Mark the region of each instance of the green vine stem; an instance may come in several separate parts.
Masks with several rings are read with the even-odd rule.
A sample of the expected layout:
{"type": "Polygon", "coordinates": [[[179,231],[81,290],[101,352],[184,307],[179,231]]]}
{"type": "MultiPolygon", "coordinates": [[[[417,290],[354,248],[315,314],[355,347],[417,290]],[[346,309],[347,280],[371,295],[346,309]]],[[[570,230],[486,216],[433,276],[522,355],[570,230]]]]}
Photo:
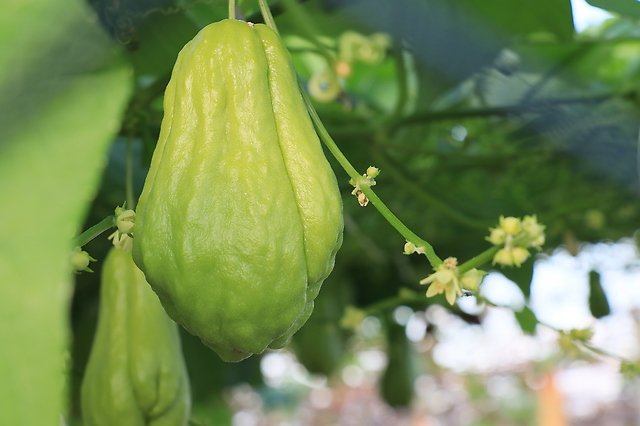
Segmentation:
{"type": "Polygon", "coordinates": [[[579,341],[581,340],[574,339],[574,343],[582,346],[586,349],[592,352],[601,356],[610,358],[615,360],[621,363],[628,363],[630,362],[621,357],[605,350],[594,346],[589,342],[579,341]]]}
{"type": "Polygon", "coordinates": [[[436,121],[455,120],[478,118],[484,118],[492,116],[507,117],[513,114],[521,114],[533,112],[539,109],[548,108],[551,106],[598,103],[616,98],[626,99],[632,96],[628,93],[623,92],[621,93],[617,92],[588,96],[559,98],[521,104],[512,105],[504,107],[489,107],[476,109],[464,110],[424,111],[419,111],[407,116],[393,120],[388,123],[389,128],[388,130],[389,134],[393,134],[402,127],[418,125],[422,126],[436,121]]]}
{"type": "Polygon", "coordinates": [[[73,246],[81,247],[111,228],[116,226],[116,215],[112,215],[107,217],[97,224],[88,229],[81,234],[73,240],[73,246]]]}
{"type": "MultiPolygon", "coordinates": [[[[437,256],[432,246],[427,242],[416,235],[398,219],[369,186],[363,183],[359,188],[374,206],[383,216],[406,240],[411,242],[417,247],[423,247],[426,255],[429,261],[434,268],[443,263],[442,260],[437,256]]],[[[300,83],[299,83],[302,96],[313,123],[320,138],[353,181],[357,183],[362,183],[364,179],[351,164],[338,147],[331,137],[321,121],[306,92],[300,83]]]]}
{"type": "Polygon", "coordinates": [[[420,292],[412,295],[399,295],[381,300],[363,308],[363,312],[368,316],[390,311],[401,305],[409,305],[420,304],[424,305],[428,303],[426,298],[424,296],[424,292],[420,292]]]}

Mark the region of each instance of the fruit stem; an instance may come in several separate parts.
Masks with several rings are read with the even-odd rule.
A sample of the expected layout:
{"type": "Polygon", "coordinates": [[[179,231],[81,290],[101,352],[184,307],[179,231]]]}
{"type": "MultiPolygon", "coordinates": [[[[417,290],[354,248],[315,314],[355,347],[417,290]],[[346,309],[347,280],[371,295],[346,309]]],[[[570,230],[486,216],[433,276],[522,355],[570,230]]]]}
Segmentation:
{"type": "Polygon", "coordinates": [[[125,171],[125,177],[126,199],[128,209],[135,210],[135,203],[133,179],[133,139],[130,135],[127,140],[126,150],[125,171]]]}
{"type": "Polygon", "coordinates": [[[271,28],[275,33],[279,35],[279,33],[272,14],[267,3],[267,0],[258,0],[260,9],[263,16],[265,22],[267,26],[271,28]]]}
{"type": "Polygon", "coordinates": [[[236,18],[236,1],[234,0],[229,0],[228,5],[228,15],[229,19],[235,20],[236,18]]]}

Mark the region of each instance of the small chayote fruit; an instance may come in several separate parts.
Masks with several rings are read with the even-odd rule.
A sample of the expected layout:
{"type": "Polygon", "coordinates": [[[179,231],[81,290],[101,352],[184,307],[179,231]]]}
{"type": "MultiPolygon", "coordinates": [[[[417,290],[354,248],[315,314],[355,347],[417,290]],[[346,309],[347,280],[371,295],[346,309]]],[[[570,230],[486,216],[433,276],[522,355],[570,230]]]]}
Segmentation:
{"type": "Polygon", "coordinates": [[[156,295],[146,281],[144,275],[134,264],[131,253],[113,247],[104,261],[101,279],[100,306],[98,325],[88,363],[81,386],[81,399],[82,415],[85,426],[178,426],[187,424],[191,405],[189,382],[179,338],[178,327],[166,314],[156,295]]]}
{"type": "Polygon", "coordinates": [[[386,332],[387,338],[387,365],[380,379],[379,386],[383,400],[392,407],[406,407],[410,405],[414,395],[414,385],[417,374],[413,357],[413,349],[411,343],[408,339],[405,331],[405,327],[397,324],[391,319],[389,319],[386,332]]]}
{"type": "Polygon", "coordinates": [[[292,340],[294,351],[299,361],[310,373],[330,376],[339,369],[347,350],[347,344],[348,333],[340,327],[340,320],[344,315],[345,308],[349,302],[350,296],[348,292],[349,281],[332,278],[326,281],[315,302],[314,312],[306,323],[295,335],[292,340]]]}
{"type": "Polygon", "coordinates": [[[269,27],[233,20],[225,20],[205,27],[179,54],[164,100],[165,113],[158,142],[137,210],[133,254],[169,315],[220,355],[224,361],[239,361],[268,348],[282,347],[310,316],[315,298],[323,281],[333,268],[335,255],[342,242],[342,204],[335,177],[326,159],[303,102],[288,53],[277,35],[269,27]]]}

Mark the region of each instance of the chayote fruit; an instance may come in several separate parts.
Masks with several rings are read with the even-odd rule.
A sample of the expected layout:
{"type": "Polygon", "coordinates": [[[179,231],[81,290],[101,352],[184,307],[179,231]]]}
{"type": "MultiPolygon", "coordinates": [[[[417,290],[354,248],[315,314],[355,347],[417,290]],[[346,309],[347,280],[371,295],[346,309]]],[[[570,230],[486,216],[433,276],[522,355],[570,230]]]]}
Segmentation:
{"type": "Polygon", "coordinates": [[[103,265],[99,319],[96,334],[81,387],[81,399],[82,415],[85,426],[178,426],[187,424],[190,412],[190,391],[187,373],[182,354],[177,325],[167,316],[155,294],[145,280],[143,273],[134,264],[131,254],[119,249],[112,248],[103,265]]]}
{"type": "Polygon", "coordinates": [[[342,204],[335,177],[326,159],[303,102],[288,53],[277,35],[265,25],[254,25],[234,20],[225,20],[205,27],[179,54],[164,100],[165,113],[158,142],[138,205],[133,250],[134,259],[159,297],[168,314],[227,361],[239,361],[266,349],[282,347],[310,316],[315,298],[323,281],[333,268],[335,255],[342,241],[342,204]]]}

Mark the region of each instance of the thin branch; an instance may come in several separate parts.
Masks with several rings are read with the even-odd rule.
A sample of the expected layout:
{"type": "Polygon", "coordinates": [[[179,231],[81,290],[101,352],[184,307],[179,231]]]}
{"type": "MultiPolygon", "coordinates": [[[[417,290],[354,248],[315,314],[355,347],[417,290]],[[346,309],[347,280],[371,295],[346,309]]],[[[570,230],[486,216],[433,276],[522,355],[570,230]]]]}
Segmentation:
{"type": "Polygon", "coordinates": [[[115,215],[107,217],[97,224],[93,226],[85,231],[80,235],[73,240],[73,245],[76,246],[81,247],[101,234],[115,226],[115,222],[116,218],[115,215]]]}
{"type": "Polygon", "coordinates": [[[582,56],[594,46],[590,44],[579,45],[579,48],[575,51],[570,53],[546,72],[538,81],[531,85],[524,95],[521,100],[522,105],[531,103],[536,96],[548,82],[550,82],[552,78],[558,74],[570,64],[582,56]]]}
{"type": "MultiPolygon", "coordinates": [[[[494,116],[504,117],[534,111],[538,109],[545,109],[551,106],[579,104],[597,103],[621,96],[616,92],[588,97],[572,97],[551,99],[515,105],[466,110],[430,111],[418,112],[409,116],[391,122],[389,129],[390,133],[397,131],[400,127],[411,125],[423,125],[431,122],[462,119],[477,118],[484,118],[494,116]]],[[[622,97],[630,96],[623,94],[622,97]]]]}

